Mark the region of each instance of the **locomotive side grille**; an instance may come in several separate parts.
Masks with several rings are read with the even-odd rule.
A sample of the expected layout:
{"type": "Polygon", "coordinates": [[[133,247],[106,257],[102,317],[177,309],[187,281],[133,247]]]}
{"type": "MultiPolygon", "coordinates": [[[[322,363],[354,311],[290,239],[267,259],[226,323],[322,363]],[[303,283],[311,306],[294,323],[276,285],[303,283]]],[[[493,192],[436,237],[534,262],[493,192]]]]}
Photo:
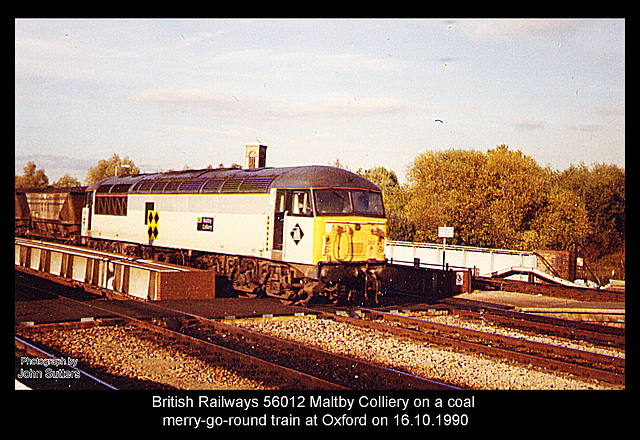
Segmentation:
{"type": "Polygon", "coordinates": [[[202,189],[201,192],[206,193],[217,193],[220,188],[225,180],[225,178],[218,177],[214,177],[214,178],[209,179],[205,184],[202,189]]]}
{"type": "Polygon", "coordinates": [[[182,183],[178,189],[179,192],[199,192],[200,189],[204,183],[205,183],[206,179],[189,179],[191,180],[186,180],[182,183]]]}
{"type": "Polygon", "coordinates": [[[220,189],[219,193],[233,193],[238,192],[240,186],[246,179],[242,177],[229,177],[224,183],[220,189]]]}
{"type": "Polygon", "coordinates": [[[180,185],[181,181],[177,180],[172,180],[174,181],[171,181],[165,186],[164,191],[165,193],[169,192],[173,192],[177,191],[177,190],[180,185]]]}
{"type": "Polygon", "coordinates": [[[169,182],[170,181],[164,180],[160,180],[155,183],[151,189],[152,192],[162,192],[165,188],[169,182]]]}
{"type": "Polygon", "coordinates": [[[138,189],[142,183],[142,181],[138,181],[140,182],[135,183],[131,189],[130,193],[131,192],[138,192],[138,189]]]}
{"type": "Polygon", "coordinates": [[[129,189],[131,186],[131,184],[115,184],[111,189],[110,193],[113,194],[120,194],[127,193],[129,189]]]}
{"type": "Polygon", "coordinates": [[[154,185],[155,181],[151,180],[146,180],[148,181],[142,181],[136,184],[134,188],[134,191],[139,192],[149,192],[152,186],[154,185]]]}
{"type": "Polygon", "coordinates": [[[112,185],[110,184],[105,184],[107,185],[102,185],[97,189],[96,193],[99,194],[109,193],[111,189],[112,185]]]}
{"type": "MultiPolygon", "coordinates": [[[[275,176],[251,176],[247,177],[239,176],[231,176],[229,177],[223,177],[179,179],[144,180],[137,183],[132,187],[131,192],[138,193],[254,193],[265,193],[269,191],[270,186],[275,179],[275,176]]],[[[98,188],[98,193],[126,193],[131,186],[130,184],[120,184],[112,186],[108,185],[103,185],[98,188]]]]}
{"type": "Polygon", "coordinates": [[[95,214],[103,215],[126,216],[127,214],[127,209],[128,201],[127,196],[97,196],[95,199],[95,214]]]}
{"type": "Polygon", "coordinates": [[[240,192],[255,193],[260,193],[267,192],[270,185],[275,178],[271,176],[253,176],[248,178],[240,185],[239,190],[240,192]]]}

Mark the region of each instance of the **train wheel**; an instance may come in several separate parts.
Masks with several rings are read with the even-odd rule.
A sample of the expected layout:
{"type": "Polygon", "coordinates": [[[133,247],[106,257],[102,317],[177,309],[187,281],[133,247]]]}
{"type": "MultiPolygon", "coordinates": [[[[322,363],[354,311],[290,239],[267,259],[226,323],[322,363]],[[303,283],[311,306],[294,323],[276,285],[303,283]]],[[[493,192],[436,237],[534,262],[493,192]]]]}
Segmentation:
{"type": "Polygon", "coordinates": [[[376,274],[372,272],[365,272],[365,279],[364,298],[367,304],[377,305],[379,303],[378,298],[381,286],[381,283],[376,274]]]}
{"type": "Polygon", "coordinates": [[[321,296],[324,290],[324,283],[320,281],[314,280],[305,280],[302,287],[292,299],[293,300],[293,304],[298,305],[306,306],[313,298],[321,296]]]}

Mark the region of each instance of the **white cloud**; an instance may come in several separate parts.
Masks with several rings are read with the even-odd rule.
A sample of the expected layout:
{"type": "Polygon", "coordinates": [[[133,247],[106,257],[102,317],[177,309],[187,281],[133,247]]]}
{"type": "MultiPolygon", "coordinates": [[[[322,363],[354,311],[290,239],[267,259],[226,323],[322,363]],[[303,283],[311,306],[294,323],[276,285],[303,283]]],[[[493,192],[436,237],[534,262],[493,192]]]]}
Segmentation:
{"type": "Polygon", "coordinates": [[[69,54],[69,47],[58,40],[39,38],[15,38],[15,47],[16,53],[20,53],[23,51],[27,51],[38,54],[46,54],[65,55],[69,54]]]}
{"type": "Polygon", "coordinates": [[[133,97],[133,101],[139,103],[172,104],[219,104],[229,99],[221,94],[215,94],[206,90],[196,89],[156,88],[158,89],[146,89],[139,92],[133,97]]]}
{"type": "Polygon", "coordinates": [[[580,24],[580,20],[562,19],[516,19],[508,20],[503,19],[499,20],[481,21],[475,29],[475,36],[481,38],[490,38],[503,39],[508,37],[529,35],[543,37],[549,39],[558,39],[574,33],[580,24]]]}
{"type": "Polygon", "coordinates": [[[513,126],[518,129],[525,130],[533,130],[544,129],[545,123],[541,121],[535,119],[524,117],[520,118],[515,118],[511,121],[513,126]]]}
{"type": "Polygon", "coordinates": [[[416,103],[404,101],[389,97],[359,99],[353,95],[341,93],[334,93],[313,102],[309,102],[282,100],[265,100],[214,93],[207,90],[197,89],[178,89],[160,88],[142,90],[132,98],[135,103],[157,104],[174,109],[184,106],[197,105],[210,109],[217,118],[232,117],[245,117],[270,120],[287,118],[308,117],[331,118],[343,118],[425,111],[424,107],[416,103]]]}
{"type": "Polygon", "coordinates": [[[390,57],[381,58],[369,56],[361,53],[347,52],[339,52],[335,53],[323,51],[314,52],[304,51],[291,51],[281,52],[273,49],[263,48],[225,52],[221,54],[209,54],[209,60],[211,64],[236,68],[247,65],[254,66],[276,65],[280,68],[288,64],[300,69],[307,67],[315,69],[369,71],[400,72],[406,70],[409,66],[406,62],[390,57]]]}
{"type": "Polygon", "coordinates": [[[602,125],[598,124],[571,124],[566,127],[570,130],[584,132],[593,132],[602,129],[602,125]]]}
{"type": "Polygon", "coordinates": [[[625,116],[625,104],[613,104],[608,106],[603,107],[599,107],[594,110],[594,113],[601,116],[625,116]]]}

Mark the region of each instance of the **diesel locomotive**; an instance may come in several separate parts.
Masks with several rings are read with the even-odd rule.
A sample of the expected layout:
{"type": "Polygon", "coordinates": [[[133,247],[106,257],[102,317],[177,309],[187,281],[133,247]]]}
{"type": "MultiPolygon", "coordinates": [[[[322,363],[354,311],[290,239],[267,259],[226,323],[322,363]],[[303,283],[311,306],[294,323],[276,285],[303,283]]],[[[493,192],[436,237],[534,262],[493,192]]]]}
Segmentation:
{"type": "Polygon", "coordinates": [[[82,243],[91,247],[141,258],[151,258],[215,271],[217,275],[228,277],[236,289],[251,295],[267,295],[303,304],[315,297],[324,297],[335,302],[341,300],[376,301],[380,288],[380,276],[385,267],[385,246],[387,224],[381,190],[369,180],[347,170],[327,166],[265,167],[264,146],[258,146],[258,154],[250,154],[253,146],[247,145],[247,167],[243,169],[226,168],[115,176],[86,188],[82,206],[79,236],[82,243]]]}

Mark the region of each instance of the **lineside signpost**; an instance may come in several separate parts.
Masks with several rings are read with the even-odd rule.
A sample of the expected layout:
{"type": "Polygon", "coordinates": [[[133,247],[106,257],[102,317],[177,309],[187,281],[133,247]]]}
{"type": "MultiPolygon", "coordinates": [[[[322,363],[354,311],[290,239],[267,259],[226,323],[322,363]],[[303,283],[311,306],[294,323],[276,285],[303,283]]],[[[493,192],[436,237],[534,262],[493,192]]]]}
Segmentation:
{"type": "Polygon", "coordinates": [[[438,237],[443,239],[443,252],[442,265],[444,271],[446,269],[445,264],[446,239],[449,238],[453,238],[454,234],[454,227],[447,227],[446,225],[438,228],[438,237]]]}

